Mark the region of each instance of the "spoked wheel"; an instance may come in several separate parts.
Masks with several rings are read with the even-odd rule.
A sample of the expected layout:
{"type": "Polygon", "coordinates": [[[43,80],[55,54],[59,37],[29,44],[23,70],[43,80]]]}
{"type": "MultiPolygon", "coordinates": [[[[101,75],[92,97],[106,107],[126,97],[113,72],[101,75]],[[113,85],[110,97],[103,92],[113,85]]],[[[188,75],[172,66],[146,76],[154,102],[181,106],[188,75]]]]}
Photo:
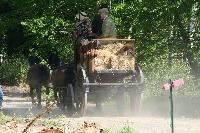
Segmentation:
{"type": "Polygon", "coordinates": [[[131,111],[133,115],[137,115],[140,111],[141,107],[141,103],[144,87],[144,76],[142,71],[140,67],[137,65],[135,69],[136,71],[135,81],[136,83],[140,83],[141,84],[137,86],[133,86],[130,91],[130,105],[131,111]]]}
{"type": "Polygon", "coordinates": [[[134,89],[130,91],[130,108],[133,115],[136,115],[140,112],[141,106],[142,93],[141,89],[137,87],[137,88],[134,89]]]}
{"type": "MultiPolygon", "coordinates": [[[[95,97],[96,107],[96,111],[97,113],[101,113],[102,111],[102,92],[98,90],[100,90],[101,89],[97,89],[95,92],[95,97]]],[[[96,86],[96,88],[97,88],[97,87],[96,86]]]]}
{"type": "Polygon", "coordinates": [[[79,116],[83,116],[85,113],[87,101],[87,98],[88,88],[84,87],[83,84],[85,81],[86,83],[89,82],[87,77],[86,76],[84,69],[82,67],[78,67],[77,69],[76,80],[75,89],[76,95],[75,93],[76,99],[75,97],[76,101],[76,106],[77,112],[79,116]]]}
{"type": "Polygon", "coordinates": [[[116,98],[116,102],[117,108],[119,115],[124,115],[124,109],[125,105],[124,96],[124,90],[119,88],[117,91],[116,98]]]}

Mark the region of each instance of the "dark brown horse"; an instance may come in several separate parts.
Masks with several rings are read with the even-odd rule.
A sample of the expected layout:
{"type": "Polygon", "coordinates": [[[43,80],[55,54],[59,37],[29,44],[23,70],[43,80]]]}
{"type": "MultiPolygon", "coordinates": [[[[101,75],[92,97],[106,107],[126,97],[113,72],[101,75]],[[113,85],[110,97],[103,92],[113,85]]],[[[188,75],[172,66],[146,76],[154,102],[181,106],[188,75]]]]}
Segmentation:
{"type": "Polygon", "coordinates": [[[30,88],[30,94],[32,101],[33,104],[35,104],[34,97],[34,93],[33,95],[34,90],[36,90],[38,102],[37,107],[39,108],[43,107],[41,105],[41,89],[43,86],[47,89],[46,90],[47,95],[49,92],[49,88],[48,88],[50,77],[50,72],[47,66],[45,65],[39,64],[40,60],[38,58],[34,58],[32,57],[30,58],[29,59],[29,63],[30,67],[27,74],[27,82],[30,88]]]}
{"type": "Polygon", "coordinates": [[[85,77],[82,67],[78,66],[75,65],[77,64],[73,61],[70,62],[64,65],[61,65],[60,60],[58,54],[51,53],[48,59],[48,61],[53,71],[51,77],[51,82],[53,86],[54,92],[54,96],[58,103],[59,103],[59,107],[62,109],[64,109],[66,108],[69,113],[72,114],[76,113],[81,116],[86,112],[84,112],[85,106],[85,87],[83,87],[83,81],[85,77]]]}
{"type": "Polygon", "coordinates": [[[60,61],[61,63],[59,56],[58,58],[58,54],[52,53],[51,53],[48,58],[48,62],[51,67],[51,68],[53,71],[51,75],[51,82],[53,86],[54,92],[54,97],[57,102],[57,104],[63,111],[66,108],[69,113],[73,113],[74,109],[75,109],[74,104],[75,97],[74,90],[74,86],[73,88],[75,81],[74,82],[75,77],[73,68],[73,66],[69,64],[73,64],[71,63],[63,65],[61,65],[60,61]]]}

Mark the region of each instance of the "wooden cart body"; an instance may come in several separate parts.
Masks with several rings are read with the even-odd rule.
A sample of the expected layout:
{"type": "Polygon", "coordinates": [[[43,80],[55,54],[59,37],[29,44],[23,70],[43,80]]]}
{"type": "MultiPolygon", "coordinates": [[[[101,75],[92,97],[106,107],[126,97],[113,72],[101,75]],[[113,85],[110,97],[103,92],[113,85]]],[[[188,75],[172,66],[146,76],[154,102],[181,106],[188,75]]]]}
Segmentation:
{"type": "Polygon", "coordinates": [[[82,100],[84,109],[82,108],[84,110],[86,109],[87,105],[88,92],[92,92],[96,93],[96,107],[98,107],[102,101],[100,96],[99,98],[99,92],[102,92],[107,95],[111,95],[111,93],[108,93],[113,89],[118,92],[116,94],[118,98],[117,103],[118,109],[119,111],[124,108],[124,102],[123,100],[125,95],[124,95],[127,90],[131,97],[130,100],[130,107],[133,112],[138,112],[138,111],[140,107],[141,97],[143,92],[144,84],[144,76],[142,71],[139,65],[135,63],[136,62],[135,47],[135,40],[133,39],[123,39],[109,38],[106,38],[102,39],[95,39],[81,46],[78,50],[80,57],[80,62],[76,65],[81,67],[83,70],[84,79],[82,84],[84,89],[85,93],[82,100]],[[106,68],[106,69],[97,70],[95,67],[94,60],[98,55],[95,51],[99,48],[100,48],[102,43],[114,43],[112,44],[113,46],[115,42],[120,42],[118,41],[125,43],[122,48],[119,51],[121,50],[125,52],[129,50],[132,54],[131,57],[134,61],[133,68],[129,69],[110,69],[106,68]]]}
{"type": "Polygon", "coordinates": [[[106,42],[108,43],[119,42],[126,42],[126,44],[124,44],[124,51],[129,50],[131,50],[133,54],[132,57],[135,61],[135,40],[133,39],[122,39],[110,38],[106,38],[104,39],[95,39],[89,42],[88,44],[81,46],[79,50],[80,54],[80,65],[85,69],[87,77],[89,78],[89,81],[85,82],[84,85],[87,86],[114,86],[135,85],[139,85],[143,83],[143,81],[142,81],[138,83],[135,81],[134,77],[130,80],[126,82],[123,79],[128,76],[134,76],[135,74],[135,68],[134,68],[130,70],[117,70],[111,69],[97,70],[95,69],[94,60],[97,55],[96,56],[95,50],[99,48],[98,47],[101,47],[101,45],[99,46],[98,43],[106,42]]]}

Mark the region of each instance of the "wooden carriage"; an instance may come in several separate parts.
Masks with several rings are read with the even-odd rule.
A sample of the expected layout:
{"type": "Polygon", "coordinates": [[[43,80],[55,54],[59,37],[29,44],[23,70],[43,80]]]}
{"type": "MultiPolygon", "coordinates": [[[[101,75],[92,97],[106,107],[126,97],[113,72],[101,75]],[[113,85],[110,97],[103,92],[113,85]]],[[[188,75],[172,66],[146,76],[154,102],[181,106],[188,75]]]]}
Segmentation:
{"type": "MultiPolygon", "coordinates": [[[[102,39],[96,39],[89,41],[81,42],[82,46],[78,50],[80,58],[80,62],[77,63],[77,67],[79,71],[78,74],[77,86],[81,87],[82,89],[78,88],[77,90],[83,90],[83,93],[78,93],[79,97],[81,97],[82,101],[82,105],[80,109],[83,115],[86,107],[87,101],[87,95],[90,91],[97,92],[105,91],[111,89],[117,89],[117,95],[118,99],[122,99],[123,99],[125,90],[129,92],[131,97],[131,107],[135,113],[137,112],[140,102],[142,90],[143,90],[144,78],[141,68],[136,64],[135,47],[135,39],[127,39],[107,38],[102,39]]],[[[116,103],[118,103],[119,109],[123,107],[124,101],[120,100],[116,103]]],[[[99,104],[97,103],[101,102],[101,98],[96,100],[97,107],[99,104]]]]}

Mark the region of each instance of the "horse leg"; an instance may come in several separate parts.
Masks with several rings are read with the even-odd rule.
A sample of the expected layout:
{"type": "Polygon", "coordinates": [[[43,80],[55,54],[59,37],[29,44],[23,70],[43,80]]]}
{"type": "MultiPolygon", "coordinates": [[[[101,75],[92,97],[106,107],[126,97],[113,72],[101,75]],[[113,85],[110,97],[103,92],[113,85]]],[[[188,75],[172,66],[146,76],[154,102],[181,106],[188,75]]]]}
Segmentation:
{"type": "Polygon", "coordinates": [[[73,112],[75,109],[75,105],[74,107],[75,99],[75,95],[74,88],[72,84],[69,84],[70,91],[72,99],[72,106],[73,112]]]}
{"type": "Polygon", "coordinates": [[[58,91],[59,95],[58,99],[59,103],[60,109],[64,111],[65,109],[65,105],[66,107],[65,102],[65,97],[66,99],[65,91],[61,89],[58,91]]]}
{"type": "Polygon", "coordinates": [[[57,107],[58,107],[62,106],[60,105],[60,101],[58,96],[58,92],[57,88],[53,88],[54,96],[54,100],[56,101],[57,107]]]}
{"type": "Polygon", "coordinates": [[[34,93],[33,95],[34,88],[32,87],[30,87],[30,95],[33,106],[34,105],[37,103],[34,101],[34,93]]]}
{"type": "Polygon", "coordinates": [[[41,101],[41,87],[38,87],[37,90],[37,97],[38,101],[37,108],[40,109],[42,108],[41,101]]]}

